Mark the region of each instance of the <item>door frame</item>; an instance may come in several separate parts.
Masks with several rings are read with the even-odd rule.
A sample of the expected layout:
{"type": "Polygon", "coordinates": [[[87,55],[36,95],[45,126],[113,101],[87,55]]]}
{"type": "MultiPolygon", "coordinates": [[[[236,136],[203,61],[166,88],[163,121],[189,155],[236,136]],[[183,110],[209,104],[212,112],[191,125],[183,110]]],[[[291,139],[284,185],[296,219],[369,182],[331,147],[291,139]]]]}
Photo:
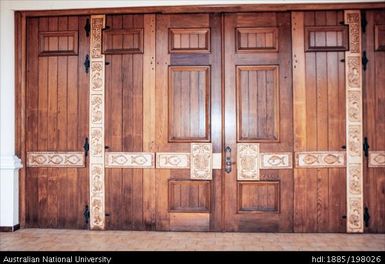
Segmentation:
{"type": "MultiPolygon", "coordinates": [[[[27,46],[26,39],[26,22],[28,17],[69,15],[86,15],[109,14],[151,13],[209,13],[213,12],[217,13],[228,12],[250,12],[273,11],[296,11],[317,10],[356,9],[376,9],[385,8],[385,3],[374,2],[368,3],[336,3],[332,4],[328,3],[322,4],[247,4],[241,5],[237,4],[223,5],[203,5],[181,6],[136,7],[113,8],[83,9],[53,10],[15,11],[15,42],[14,46],[15,54],[15,130],[16,141],[15,143],[16,155],[25,163],[26,155],[25,143],[26,135],[26,110],[25,106],[26,74],[26,50],[27,46]]],[[[19,221],[21,227],[25,227],[26,207],[26,190],[25,186],[26,176],[26,168],[25,166],[19,170],[19,221]]],[[[222,218],[222,230],[224,220],[222,218]]],[[[223,82],[222,83],[222,89],[224,89],[223,82]]]]}

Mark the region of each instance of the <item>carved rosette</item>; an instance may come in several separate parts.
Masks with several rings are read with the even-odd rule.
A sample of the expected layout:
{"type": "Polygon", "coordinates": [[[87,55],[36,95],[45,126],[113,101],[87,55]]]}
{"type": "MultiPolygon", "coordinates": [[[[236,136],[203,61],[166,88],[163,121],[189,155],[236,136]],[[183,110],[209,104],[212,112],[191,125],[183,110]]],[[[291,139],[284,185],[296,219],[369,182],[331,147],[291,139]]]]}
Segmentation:
{"type": "Polygon", "coordinates": [[[84,167],[85,164],[84,159],[84,152],[27,152],[27,167],[84,167]]]}
{"type": "Polygon", "coordinates": [[[237,180],[260,180],[259,169],[259,155],[260,157],[259,148],[259,143],[238,143],[237,146],[237,180]]]}
{"type": "Polygon", "coordinates": [[[101,51],[102,43],[102,30],[105,25],[105,15],[96,15],[91,17],[90,59],[90,84],[89,103],[90,155],[89,159],[90,167],[90,226],[91,229],[104,229],[105,225],[105,215],[104,174],[105,162],[104,151],[105,141],[104,136],[105,114],[104,110],[105,106],[105,69],[104,71],[105,59],[101,51]]]}
{"type": "Polygon", "coordinates": [[[105,155],[105,167],[112,168],[154,168],[154,153],[146,152],[106,152],[105,155]]]}
{"type": "Polygon", "coordinates": [[[347,181],[347,232],[364,232],[363,221],[363,165],[362,140],[363,134],[362,130],[363,126],[362,119],[362,78],[361,63],[362,59],[361,54],[361,19],[359,10],[345,10],[345,22],[349,27],[349,44],[350,50],[345,52],[346,64],[345,70],[346,86],[346,129],[347,149],[346,153],[347,181]]]}
{"type": "Polygon", "coordinates": [[[196,179],[211,180],[212,178],[212,144],[210,143],[191,143],[191,154],[190,175],[191,179],[196,179]]]}
{"type": "Polygon", "coordinates": [[[346,167],[345,152],[341,151],[311,151],[307,152],[296,152],[296,168],[325,168],[342,167],[346,167]]]}

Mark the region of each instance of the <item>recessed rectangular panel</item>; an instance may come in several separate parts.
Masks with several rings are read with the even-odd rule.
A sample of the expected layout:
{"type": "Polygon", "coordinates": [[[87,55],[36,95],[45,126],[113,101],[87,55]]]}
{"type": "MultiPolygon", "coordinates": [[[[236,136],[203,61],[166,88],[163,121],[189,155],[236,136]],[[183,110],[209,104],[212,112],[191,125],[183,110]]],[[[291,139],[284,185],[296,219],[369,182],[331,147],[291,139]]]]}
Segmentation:
{"type": "Polygon", "coordinates": [[[169,66],[169,87],[168,91],[169,101],[169,132],[169,142],[208,142],[210,139],[210,66],[169,66]]]}
{"type": "Polygon", "coordinates": [[[238,205],[239,203],[238,212],[241,213],[261,213],[268,212],[279,213],[280,207],[280,181],[261,181],[259,182],[238,182],[238,205]]]}
{"type": "Polygon", "coordinates": [[[173,28],[169,30],[169,53],[210,53],[210,28],[173,28]]]}
{"type": "Polygon", "coordinates": [[[254,28],[236,28],[236,49],[237,53],[245,53],[266,52],[278,52],[278,28],[274,27],[256,27],[254,28]]]}
{"type": "Polygon", "coordinates": [[[39,56],[59,56],[78,55],[78,31],[52,31],[50,32],[39,32],[39,56]]]}
{"type": "Polygon", "coordinates": [[[112,29],[104,31],[103,38],[103,50],[104,54],[124,54],[143,53],[143,29],[139,28],[137,29],[130,28],[132,29],[112,29]]]}
{"type": "Polygon", "coordinates": [[[279,73],[278,66],[274,65],[262,66],[237,66],[237,116],[237,129],[238,131],[237,136],[238,142],[275,142],[279,140],[279,73]]]}
{"type": "Polygon", "coordinates": [[[210,212],[210,181],[201,181],[179,180],[169,180],[169,211],[178,212],[210,212]]]}
{"type": "Polygon", "coordinates": [[[376,25],[373,27],[375,27],[374,32],[375,30],[375,51],[385,51],[385,25],[376,25]]]}
{"type": "Polygon", "coordinates": [[[314,52],[319,51],[317,52],[328,51],[345,51],[349,49],[348,44],[348,30],[347,26],[305,26],[305,52],[314,52]]]}

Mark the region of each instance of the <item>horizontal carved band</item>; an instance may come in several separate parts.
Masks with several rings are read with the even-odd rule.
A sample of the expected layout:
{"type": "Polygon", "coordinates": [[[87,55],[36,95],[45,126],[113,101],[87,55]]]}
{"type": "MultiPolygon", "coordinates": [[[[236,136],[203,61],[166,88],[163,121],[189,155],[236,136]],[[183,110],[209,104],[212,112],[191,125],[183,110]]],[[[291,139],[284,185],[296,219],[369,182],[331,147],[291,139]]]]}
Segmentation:
{"type": "Polygon", "coordinates": [[[368,166],[371,167],[385,167],[385,151],[370,151],[369,154],[369,161],[368,166]]]}
{"type": "Polygon", "coordinates": [[[342,167],[346,167],[346,153],[343,151],[310,151],[308,152],[296,152],[296,167],[301,168],[325,168],[342,167]]]}
{"type": "Polygon", "coordinates": [[[84,167],[85,165],[84,152],[27,152],[27,167],[84,167]]]}
{"type": "Polygon", "coordinates": [[[189,169],[190,167],[190,153],[156,153],[156,168],[175,169],[189,169]]]}
{"type": "Polygon", "coordinates": [[[260,153],[260,169],[290,169],[293,167],[292,164],[292,153],[290,152],[279,152],[275,153],[260,153]]]}
{"type": "Polygon", "coordinates": [[[105,152],[105,167],[108,168],[154,168],[154,153],[146,152],[105,152]]]}

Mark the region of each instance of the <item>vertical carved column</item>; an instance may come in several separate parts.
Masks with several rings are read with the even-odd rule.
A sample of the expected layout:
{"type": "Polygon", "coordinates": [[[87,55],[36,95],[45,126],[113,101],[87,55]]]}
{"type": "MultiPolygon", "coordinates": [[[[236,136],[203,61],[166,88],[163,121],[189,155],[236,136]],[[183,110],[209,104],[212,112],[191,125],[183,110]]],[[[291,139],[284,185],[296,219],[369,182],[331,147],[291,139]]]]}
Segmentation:
{"type": "Polygon", "coordinates": [[[102,30],[105,25],[105,16],[101,15],[91,16],[90,61],[90,77],[89,118],[90,158],[89,164],[90,190],[90,229],[104,229],[105,223],[105,207],[104,184],[104,129],[105,81],[105,58],[101,51],[102,41],[102,30]]]}
{"type": "Polygon", "coordinates": [[[359,10],[345,10],[345,22],[349,27],[349,51],[345,51],[346,68],[345,66],[346,80],[346,122],[347,144],[347,232],[354,233],[359,232],[363,232],[364,228],[363,223],[363,153],[362,148],[363,144],[362,140],[363,134],[362,111],[362,97],[361,42],[361,19],[359,10]]]}

